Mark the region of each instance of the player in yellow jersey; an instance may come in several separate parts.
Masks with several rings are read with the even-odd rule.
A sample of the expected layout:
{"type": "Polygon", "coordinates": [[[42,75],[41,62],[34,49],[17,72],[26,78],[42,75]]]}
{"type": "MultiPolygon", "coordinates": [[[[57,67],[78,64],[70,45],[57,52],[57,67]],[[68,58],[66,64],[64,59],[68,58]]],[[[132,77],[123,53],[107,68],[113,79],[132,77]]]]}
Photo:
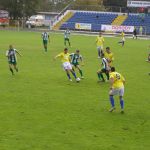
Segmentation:
{"type": "Polygon", "coordinates": [[[98,58],[101,58],[101,55],[103,52],[104,38],[102,35],[102,33],[100,32],[98,37],[97,35],[96,42],[98,53],[98,58]]]}
{"type": "Polygon", "coordinates": [[[121,113],[124,113],[124,99],[123,101],[124,89],[125,80],[124,78],[120,73],[116,72],[114,67],[111,67],[110,80],[109,78],[110,82],[110,88],[109,95],[111,106],[112,106],[110,110],[108,111],[112,112],[115,110],[115,106],[114,97],[112,96],[119,95],[121,109],[121,113]]]}
{"type": "Polygon", "coordinates": [[[125,44],[125,34],[123,30],[120,35],[121,35],[121,41],[117,42],[120,43],[121,43],[123,48],[124,44],[125,44]]]}
{"type": "Polygon", "coordinates": [[[64,69],[65,70],[68,77],[71,82],[72,80],[70,76],[70,72],[71,72],[78,83],[80,80],[80,78],[77,78],[75,72],[74,72],[70,63],[70,54],[68,53],[68,49],[66,48],[65,47],[64,52],[61,53],[56,56],[55,56],[54,60],[57,60],[55,59],[59,57],[61,59],[62,63],[62,65],[64,69]]]}
{"type": "Polygon", "coordinates": [[[110,49],[110,47],[106,47],[106,52],[105,50],[104,55],[107,60],[109,64],[109,67],[112,67],[112,64],[114,60],[114,56],[110,49]]]}

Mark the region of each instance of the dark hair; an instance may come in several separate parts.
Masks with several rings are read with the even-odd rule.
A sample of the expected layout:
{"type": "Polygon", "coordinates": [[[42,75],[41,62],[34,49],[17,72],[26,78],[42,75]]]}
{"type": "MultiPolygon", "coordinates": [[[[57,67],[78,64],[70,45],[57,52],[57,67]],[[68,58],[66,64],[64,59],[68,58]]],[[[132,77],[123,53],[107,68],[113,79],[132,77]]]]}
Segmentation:
{"type": "Polygon", "coordinates": [[[76,52],[81,52],[78,50],[76,50],[76,52]]]}
{"type": "Polygon", "coordinates": [[[111,72],[115,72],[115,67],[111,67],[111,72]]]}
{"type": "Polygon", "coordinates": [[[68,50],[68,48],[64,48],[64,51],[68,50]]]}
{"type": "Polygon", "coordinates": [[[107,47],[105,48],[110,50],[110,47],[107,47]]]}

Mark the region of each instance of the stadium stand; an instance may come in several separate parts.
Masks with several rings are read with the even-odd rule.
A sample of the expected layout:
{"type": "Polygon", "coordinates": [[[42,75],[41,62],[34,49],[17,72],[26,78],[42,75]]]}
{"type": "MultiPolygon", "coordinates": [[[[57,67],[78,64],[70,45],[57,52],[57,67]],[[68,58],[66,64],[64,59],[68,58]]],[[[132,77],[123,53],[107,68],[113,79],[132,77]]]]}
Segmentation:
{"type": "Polygon", "coordinates": [[[145,33],[150,34],[150,16],[148,15],[147,15],[143,18],[142,18],[137,14],[129,14],[127,18],[123,23],[122,25],[135,26],[137,27],[142,26],[144,30],[143,29],[143,33],[147,32],[145,33]]]}
{"type": "Polygon", "coordinates": [[[109,25],[120,25],[133,26],[137,27],[138,30],[141,25],[143,28],[143,33],[146,34],[150,34],[150,15],[143,16],[145,17],[143,18],[139,16],[141,15],[137,14],[125,14],[109,12],[105,12],[87,11],[73,11],[72,16],[71,14],[65,21],[61,21],[60,19],[61,25],[59,22],[59,27],[58,29],[64,30],[68,28],[71,30],[77,30],[76,27],[76,23],[82,23],[91,24],[91,31],[96,31],[96,32],[101,30],[101,26],[102,24],[109,25]]]}
{"type": "Polygon", "coordinates": [[[75,30],[75,24],[78,23],[87,23],[92,24],[92,31],[100,31],[101,27],[101,24],[111,24],[112,22],[118,15],[114,13],[106,13],[94,12],[82,11],[78,11],[76,12],[75,12],[73,16],[64,23],[61,25],[60,29],[64,29],[68,28],[72,30],[75,30]]]}

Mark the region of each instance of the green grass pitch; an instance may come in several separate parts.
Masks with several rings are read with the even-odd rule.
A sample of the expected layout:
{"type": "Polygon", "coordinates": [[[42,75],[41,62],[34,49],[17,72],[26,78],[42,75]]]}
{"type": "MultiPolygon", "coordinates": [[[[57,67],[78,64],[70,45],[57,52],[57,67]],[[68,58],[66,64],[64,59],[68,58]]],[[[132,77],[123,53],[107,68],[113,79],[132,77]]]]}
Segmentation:
{"type": "Polygon", "coordinates": [[[125,48],[118,44],[119,38],[105,38],[105,47],[110,46],[114,54],[115,59],[114,63],[116,70],[125,76],[126,80],[124,101],[125,99],[125,114],[120,114],[120,109],[118,97],[115,97],[116,101],[116,111],[112,113],[108,112],[110,106],[108,98],[109,83],[97,83],[97,77],[96,72],[99,68],[100,62],[97,58],[97,53],[94,36],[72,35],[71,40],[72,46],[68,51],[73,52],[79,48],[84,58],[84,62],[83,71],[85,79],[78,83],[68,81],[65,73],[61,67],[61,63],[59,59],[53,62],[53,57],[60,52],[62,52],[64,47],[62,34],[50,34],[51,42],[48,46],[48,52],[45,53],[42,46],[41,33],[4,31],[0,31],[0,150],[149,150],[150,148],[150,76],[148,76],[149,68],[149,64],[144,61],[147,59],[149,40],[140,40],[126,39],[125,48]],[[8,48],[9,44],[11,44],[22,53],[23,57],[18,57],[18,62],[19,72],[12,76],[8,68],[7,60],[5,56],[5,52],[8,48]]]}

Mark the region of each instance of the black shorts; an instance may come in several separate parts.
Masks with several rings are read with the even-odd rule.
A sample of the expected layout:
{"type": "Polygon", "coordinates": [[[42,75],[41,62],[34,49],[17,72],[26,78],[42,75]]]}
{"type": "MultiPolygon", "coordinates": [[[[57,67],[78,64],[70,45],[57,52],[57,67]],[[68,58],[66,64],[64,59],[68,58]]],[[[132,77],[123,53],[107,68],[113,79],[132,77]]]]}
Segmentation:
{"type": "Polygon", "coordinates": [[[102,70],[101,68],[101,72],[104,73],[108,73],[109,71],[103,68],[102,70]]]}
{"type": "Polygon", "coordinates": [[[66,38],[63,40],[68,41],[69,41],[69,38],[66,38]]]}

